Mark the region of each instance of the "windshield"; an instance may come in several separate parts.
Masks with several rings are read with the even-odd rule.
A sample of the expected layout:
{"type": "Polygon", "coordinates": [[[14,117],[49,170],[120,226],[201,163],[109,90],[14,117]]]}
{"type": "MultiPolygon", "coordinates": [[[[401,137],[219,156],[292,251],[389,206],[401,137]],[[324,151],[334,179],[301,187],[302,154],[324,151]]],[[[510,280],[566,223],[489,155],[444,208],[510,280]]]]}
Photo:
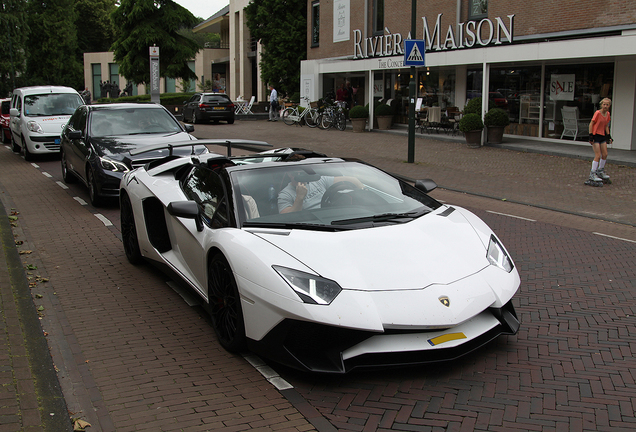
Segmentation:
{"type": "Polygon", "coordinates": [[[178,122],[162,107],[146,108],[105,109],[95,110],[90,113],[90,136],[97,137],[148,134],[161,133],[174,133],[183,132],[178,122]]]}
{"type": "Polygon", "coordinates": [[[236,170],[231,173],[238,218],[243,227],[279,227],[321,229],[355,229],[410,221],[438,208],[441,204],[407,183],[399,180],[373,167],[358,162],[319,163],[311,164],[290,162],[268,167],[255,167],[245,170],[236,170]]]}
{"type": "Polygon", "coordinates": [[[50,93],[39,95],[29,95],[24,97],[24,105],[25,115],[32,116],[45,116],[70,115],[74,113],[76,108],[83,103],[79,95],[71,93],[62,93],[58,94],[50,93]]]}

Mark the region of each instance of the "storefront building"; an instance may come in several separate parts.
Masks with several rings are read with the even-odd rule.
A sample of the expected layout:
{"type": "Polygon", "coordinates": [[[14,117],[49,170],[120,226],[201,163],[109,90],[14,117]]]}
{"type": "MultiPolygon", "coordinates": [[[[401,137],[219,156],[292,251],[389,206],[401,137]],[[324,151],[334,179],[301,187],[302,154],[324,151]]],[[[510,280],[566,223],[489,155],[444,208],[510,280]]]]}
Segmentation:
{"type": "MultiPolygon", "coordinates": [[[[483,0],[458,0],[454,1],[417,1],[415,39],[425,40],[425,67],[416,68],[416,96],[424,107],[439,106],[443,111],[456,108],[461,111],[468,100],[487,92],[490,103],[507,111],[511,122],[506,133],[547,141],[587,144],[587,124],[602,98],[612,98],[611,125],[614,148],[636,151],[636,2],[610,0],[602,4],[588,0],[573,2],[532,1],[524,2],[502,2],[483,0]],[[563,116],[577,115],[580,127],[578,133],[564,127],[563,116]]],[[[408,118],[410,68],[404,66],[404,40],[411,39],[411,2],[396,0],[308,0],[308,33],[307,60],[301,64],[301,94],[313,100],[326,96],[348,81],[357,90],[354,104],[368,104],[371,112],[375,101],[383,100],[394,106],[396,122],[406,123],[408,118]]]]}

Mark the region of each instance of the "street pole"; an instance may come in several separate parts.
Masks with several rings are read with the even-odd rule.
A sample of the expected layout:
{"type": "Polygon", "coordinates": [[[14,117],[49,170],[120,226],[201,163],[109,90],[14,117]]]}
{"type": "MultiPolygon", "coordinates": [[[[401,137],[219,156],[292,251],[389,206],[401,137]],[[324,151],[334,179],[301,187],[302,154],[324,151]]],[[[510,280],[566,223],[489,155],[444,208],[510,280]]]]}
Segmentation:
{"type": "MultiPolygon", "coordinates": [[[[415,66],[411,66],[410,69],[409,94],[409,114],[408,137],[408,163],[414,163],[415,155],[415,101],[416,99],[415,66]]],[[[416,31],[416,0],[412,0],[411,23],[411,38],[414,39],[416,31]]]]}

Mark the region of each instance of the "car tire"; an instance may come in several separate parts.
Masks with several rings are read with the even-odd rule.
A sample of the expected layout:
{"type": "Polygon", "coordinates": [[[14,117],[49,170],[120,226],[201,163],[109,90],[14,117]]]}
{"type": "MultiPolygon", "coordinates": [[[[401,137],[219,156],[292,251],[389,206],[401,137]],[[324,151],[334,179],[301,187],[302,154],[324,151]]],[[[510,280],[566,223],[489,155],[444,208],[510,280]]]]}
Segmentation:
{"type": "Polygon", "coordinates": [[[24,156],[25,161],[33,161],[34,157],[33,156],[30,152],[28,148],[28,146],[25,142],[24,137],[20,137],[22,138],[22,148],[24,156]]]}
{"type": "Polygon", "coordinates": [[[95,207],[99,207],[103,202],[103,197],[99,196],[96,179],[93,170],[89,167],[87,170],[87,184],[89,193],[89,197],[91,204],[95,207]]]}
{"type": "Polygon", "coordinates": [[[20,153],[21,151],[21,147],[19,146],[18,145],[13,136],[13,132],[11,136],[12,147],[12,151],[15,153],[20,153]]]}
{"type": "Polygon", "coordinates": [[[3,144],[7,144],[11,142],[11,139],[9,138],[7,138],[6,134],[5,129],[1,129],[0,131],[2,134],[2,138],[3,144]]]}
{"type": "Polygon", "coordinates": [[[61,150],[60,153],[61,153],[60,157],[61,163],[61,172],[63,181],[68,184],[77,182],[77,178],[71,173],[68,170],[67,160],[66,159],[65,152],[61,150]]]}
{"type": "Polygon", "coordinates": [[[120,204],[120,217],[122,240],[126,257],[131,264],[137,265],[143,262],[143,258],[140,250],[136,228],[134,214],[131,201],[127,194],[124,193],[121,197],[120,204]]]}
{"type": "Polygon", "coordinates": [[[237,285],[232,271],[226,258],[221,254],[216,254],[208,262],[208,306],[214,330],[222,347],[231,353],[239,352],[244,349],[246,345],[245,328],[237,285]]]}
{"type": "Polygon", "coordinates": [[[234,124],[235,120],[236,119],[230,119],[226,122],[229,124],[234,124]]]}
{"type": "Polygon", "coordinates": [[[197,119],[195,111],[193,110],[192,114],[191,123],[193,124],[197,124],[197,119]]]}

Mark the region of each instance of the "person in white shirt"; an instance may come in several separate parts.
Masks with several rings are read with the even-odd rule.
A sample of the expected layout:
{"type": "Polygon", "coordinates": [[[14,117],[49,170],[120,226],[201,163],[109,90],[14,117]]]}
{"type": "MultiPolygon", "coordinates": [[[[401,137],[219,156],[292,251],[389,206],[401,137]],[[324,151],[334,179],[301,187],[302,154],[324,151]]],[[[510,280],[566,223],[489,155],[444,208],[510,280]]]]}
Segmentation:
{"type": "Polygon", "coordinates": [[[278,95],[276,90],[270,83],[269,87],[270,93],[270,102],[269,117],[268,121],[277,121],[279,117],[278,95]]]}

